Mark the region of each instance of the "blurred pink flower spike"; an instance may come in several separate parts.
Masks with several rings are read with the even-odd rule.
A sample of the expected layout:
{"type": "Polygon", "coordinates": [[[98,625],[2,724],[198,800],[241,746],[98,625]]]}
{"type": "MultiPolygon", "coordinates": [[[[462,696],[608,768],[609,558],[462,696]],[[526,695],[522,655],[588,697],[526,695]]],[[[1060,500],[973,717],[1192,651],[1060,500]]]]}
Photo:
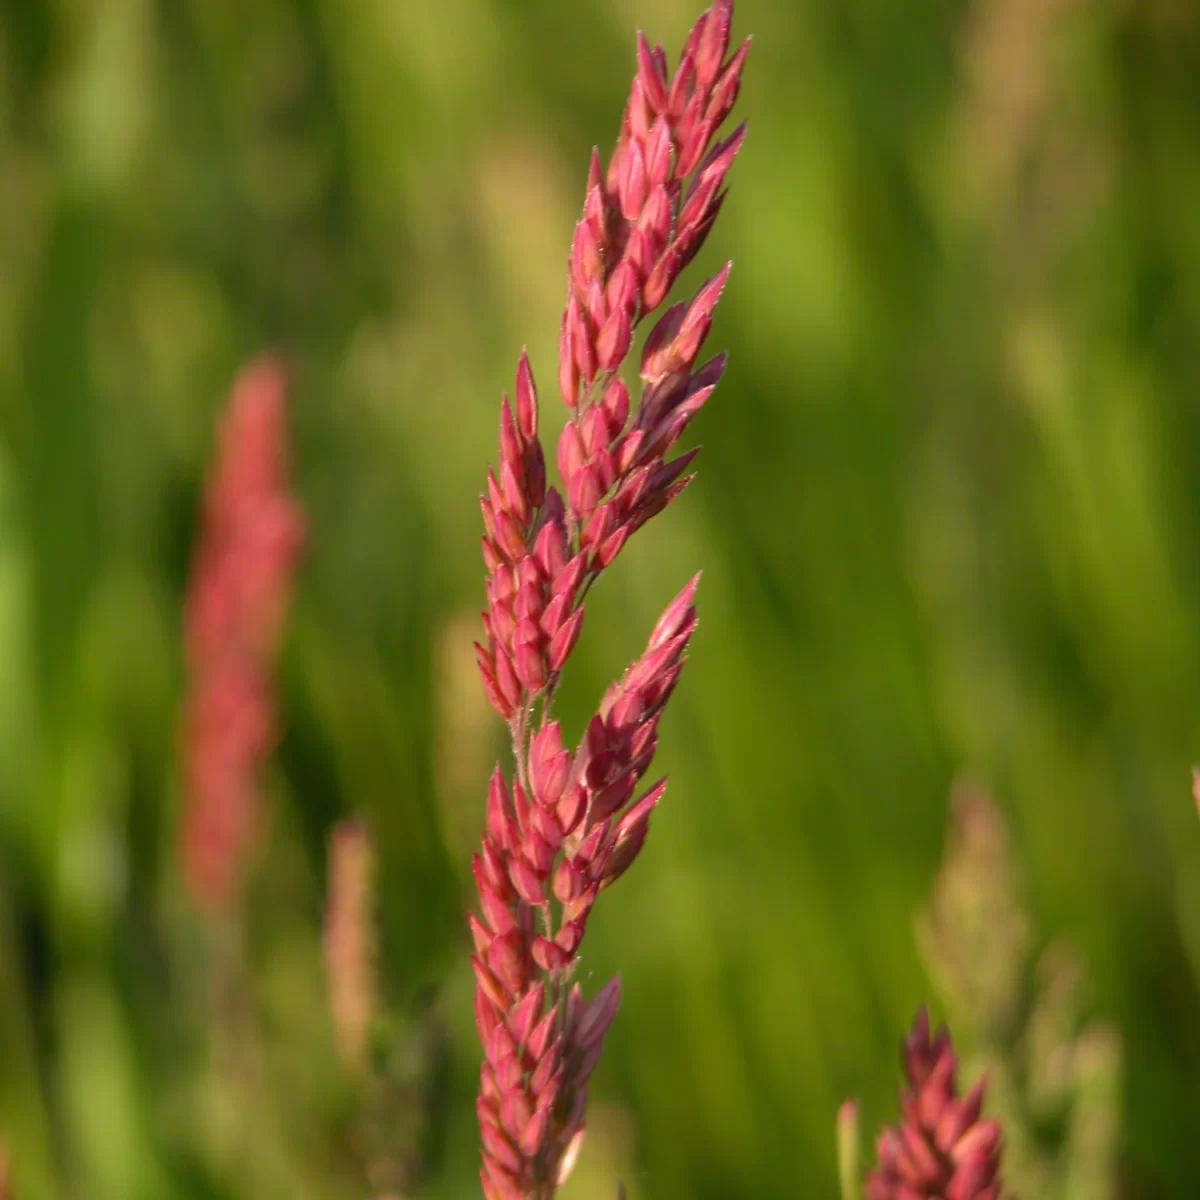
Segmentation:
{"type": "Polygon", "coordinates": [[[185,607],[185,651],[189,678],[183,723],[184,808],[179,847],[185,876],[197,903],[218,910],[233,901],[260,822],[259,772],[277,741],[277,721],[270,676],[290,599],[294,574],[305,540],[304,520],[289,491],[289,460],[286,424],[287,373],[279,360],[266,355],[247,366],[238,377],[220,427],[217,451],[208,478],[185,607]]]}
{"type": "Polygon", "coordinates": [[[999,1169],[1002,1132],[997,1120],[980,1117],[986,1081],[980,1079],[963,1098],[958,1095],[955,1078],[957,1059],[945,1028],[931,1036],[928,1013],[922,1009],[903,1045],[902,1056],[908,1087],[900,1092],[902,1119],[900,1126],[884,1128],[877,1141],[878,1168],[867,1175],[865,1193],[868,1200],[1001,1200],[999,1169]]]}

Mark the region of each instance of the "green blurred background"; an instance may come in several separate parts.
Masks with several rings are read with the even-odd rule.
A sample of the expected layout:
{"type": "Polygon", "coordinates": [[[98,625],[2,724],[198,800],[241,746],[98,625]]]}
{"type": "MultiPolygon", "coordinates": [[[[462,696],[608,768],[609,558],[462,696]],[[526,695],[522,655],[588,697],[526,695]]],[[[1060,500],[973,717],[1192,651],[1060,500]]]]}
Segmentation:
{"type": "MultiPolygon", "coordinates": [[[[382,966],[396,1035],[440,1029],[422,1197],[477,1195],[473,1094],[478,1070],[464,920],[487,775],[505,742],[475,680],[471,646],[483,597],[477,497],[495,448],[499,398],[528,342],[552,438],[563,419],[553,380],[565,260],[592,144],[612,147],[641,26],[676,59],[697,0],[1,0],[0,5],[0,1122],[22,1200],[364,1196],[345,1143],[358,1097],[337,1066],[325,1012],[319,946],[326,830],[336,817],[364,811],[379,835],[382,966]],[[175,861],[181,605],[212,424],[239,362],[269,344],[294,359],[296,484],[312,528],[279,680],[287,730],[269,781],[273,823],[250,899],[244,952],[255,1052],[215,1048],[205,1001],[214,947],[181,888],[175,861]]],[[[597,907],[582,958],[587,987],[622,970],[626,997],[593,1088],[593,1135],[564,1197],[681,1197],[831,1197],[835,1190],[833,1114],[845,1095],[860,1095],[868,1130],[893,1113],[898,1037],[931,990],[913,932],[941,854],[949,784],[962,771],[990,786],[1011,822],[1041,940],[1069,938],[1087,970],[1089,1007],[1118,1025],[1123,1043],[1121,1196],[1200,1196],[1200,828],[1187,792],[1200,731],[1200,13],[1191,0],[739,0],[734,34],[756,36],[739,105],[751,128],[722,218],[685,288],[730,256],[736,265],[709,343],[732,348],[728,376],[694,428],[705,446],[699,479],[677,506],[638,535],[594,595],[562,707],[573,734],[684,579],[704,568],[695,652],[664,724],[659,764],[673,781],[641,862],[597,907]]]]}

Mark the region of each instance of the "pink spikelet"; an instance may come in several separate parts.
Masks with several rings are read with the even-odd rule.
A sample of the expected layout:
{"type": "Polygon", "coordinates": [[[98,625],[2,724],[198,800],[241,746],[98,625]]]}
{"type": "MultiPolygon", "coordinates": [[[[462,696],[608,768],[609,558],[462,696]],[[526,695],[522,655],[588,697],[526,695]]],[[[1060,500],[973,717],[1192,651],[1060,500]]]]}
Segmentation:
{"type": "Polygon", "coordinates": [[[289,471],[286,422],[287,376],[281,362],[266,356],[246,366],[236,382],[220,427],[218,449],[205,490],[201,526],[186,600],[185,647],[189,681],[183,725],[183,766],[185,802],[179,846],[185,874],[197,903],[217,910],[232,902],[259,824],[259,769],[274,747],[278,729],[270,676],[290,597],[293,577],[304,542],[304,521],[288,490],[289,471]]]}
{"type": "Polygon", "coordinates": [[[999,1170],[1002,1131],[997,1120],[981,1117],[985,1084],[980,1079],[963,1098],[958,1095],[955,1078],[957,1059],[945,1028],[932,1035],[927,1012],[922,1009],[904,1043],[902,1056],[908,1087],[899,1094],[903,1117],[900,1126],[885,1128],[878,1137],[878,1168],[866,1176],[866,1200],[1000,1200],[1002,1192],[999,1170]]]}
{"type": "Polygon", "coordinates": [[[477,658],[486,694],[511,729],[517,773],[511,781],[497,765],[490,782],[482,847],[472,860],[481,912],[472,915],[477,1027],[485,1051],[477,1107],[482,1143],[481,1183],[487,1200],[546,1200],[569,1174],[583,1138],[588,1080],[620,1001],[619,977],[587,1001],[572,975],[596,897],[628,869],[641,850],[667,780],[644,783],[657,746],[658,721],[679,678],[696,621],[696,575],[664,610],[641,656],[609,690],[576,748],[570,749],[550,711],[559,676],[581,633],[584,595],[637,529],[674,500],[689,481],[694,450],[669,460],[668,454],[714,389],[725,367],[724,354],[696,366],[730,267],[726,266],[690,299],[667,310],[644,341],[637,404],[620,374],[639,324],[663,304],[678,274],[703,244],[724,200],[723,180],[744,139],[744,127],[714,140],[736,97],[749,43],[728,56],[733,0],[717,0],[693,28],[673,77],[662,49],[639,36],[637,69],[618,144],[606,171],[594,151],[583,212],[574,234],[560,343],[559,386],[571,415],[556,449],[563,490],[547,485],[545,457],[538,435],[538,395],[529,358],[521,353],[513,398],[502,398],[498,468],[490,471],[481,501],[487,603],[477,658]]]}

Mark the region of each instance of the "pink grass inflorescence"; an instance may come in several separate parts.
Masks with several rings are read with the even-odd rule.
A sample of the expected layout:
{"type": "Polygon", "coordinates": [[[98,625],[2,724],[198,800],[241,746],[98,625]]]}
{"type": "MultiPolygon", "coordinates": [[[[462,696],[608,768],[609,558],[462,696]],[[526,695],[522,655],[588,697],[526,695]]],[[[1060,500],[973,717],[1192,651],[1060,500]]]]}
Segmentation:
{"type": "Polygon", "coordinates": [[[638,326],[664,303],[679,274],[701,248],[724,201],[723,180],[745,137],[744,125],[719,141],[714,137],[735,103],[749,42],[728,57],[733,0],[719,0],[697,20],[672,77],[663,50],[638,34],[638,66],[617,146],[606,171],[593,151],[583,212],[574,232],[560,340],[559,385],[569,416],[556,450],[563,491],[549,485],[538,430],[538,394],[527,354],[520,356],[513,402],[502,400],[498,471],[490,471],[482,503],[488,605],[477,657],[487,696],[511,728],[517,772],[511,783],[498,765],[491,779],[482,847],[473,862],[481,916],[472,915],[477,1023],[485,1054],[477,1106],[482,1142],[481,1182],[488,1200],[541,1200],[550,1196],[570,1171],[583,1134],[587,1084],[620,999],[618,977],[587,1002],[571,977],[596,896],[628,868],[643,846],[665,779],[638,791],[655,752],[660,715],[679,678],[696,619],[694,577],[664,610],[641,656],[609,690],[574,752],[549,711],[560,674],[580,635],[587,590],[637,529],[681,494],[696,451],[667,456],[715,387],[725,367],[725,354],[696,365],[730,269],[727,265],[692,297],[665,310],[646,338],[640,361],[641,392],[636,408],[621,373],[638,326]]]}
{"type": "Polygon", "coordinates": [[[289,492],[286,417],[287,376],[281,363],[265,356],[246,367],[237,380],[220,428],[218,449],[205,491],[200,531],[186,600],[185,645],[189,681],[183,731],[184,812],[181,830],[181,851],[186,878],[196,899],[206,908],[222,908],[232,900],[260,821],[259,772],[275,743],[277,722],[270,677],[304,537],[304,520],[289,492]]]}
{"type": "Polygon", "coordinates": [[[932,1035],[928,1015],[922,1008],[903,1044],[902,1059],[908,1086],[899,1093],[903,1119],[898,1126],[884,1128],[877,1141],[878,1168],[866,1176],[866,1200],[1001,1200],[999,1165],[1002,1131],[997,1120],[980,1116],[986,1083],[981,1079],[961,1098],[956,1085],[957,1057],[945,1028],[932,1035]]]}

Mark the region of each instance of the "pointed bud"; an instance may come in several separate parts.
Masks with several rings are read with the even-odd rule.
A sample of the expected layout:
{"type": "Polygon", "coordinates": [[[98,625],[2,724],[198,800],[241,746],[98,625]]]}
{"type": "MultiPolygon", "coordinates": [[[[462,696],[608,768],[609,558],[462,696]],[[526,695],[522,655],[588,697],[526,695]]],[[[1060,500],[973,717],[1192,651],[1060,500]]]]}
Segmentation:
{"type": "Polygon", "coordinates": [[[495,659],[476,641],[475,646],[477,663],[487,697],[492,706],[505,721],[510,720],[516,707],[508,700],[497,681],[495,659]]]}
{"type": "Polygon", "coordinates": [[[531,741],[528,758],[531,787],[539,805],[548,807],[557,803],[571,771],[571,755],[563,749],[560,727],[557,721],[552,721],[535,733],[531,741]]]}
{"type": "Polygon", "coordinates": [[[625,771],[617,776],[613,781],[600,788],[594,793],[591,801],[590,816],[593,821],[604,821],[617,812],[628,802],[637,784],[637,776],[633,772],[625,771]]]}
{"type": "Polygon", "coordinates": [[[521,856],[513,856],[508,863],[509,878],[518,896],[528,904],[536,906],[541,904],[544,900],[541,883],[538,874],[530,864],[521,856]]]}
{"type": "Polygon", "coordinates": [[[560,970],[570,962],[571,956],[555,943],[539,934],[535,939],[532,948],[532,956],[537,965],[546,971],[551,972],[560,970]]]}
{"type": "Polygon", "coordinates": [[[667,101],[667,88],[665,74],[661,69],[643,33],[638,30],[638,73],[646,103],[654,114],[659,114],[664,111],[667,101]]]}
{"type": "Polygon", "coordinates": [[[666,297],[674,283],[682,266],[679,254],[672,249],[667,249],[653,267],[643,287],[643,309],[648,312],[654,310],[666,297]]]}
{"type": "Polygon", "coordinates": [[[593,465],[587,465],[575,475],[568,487],[568,496],[573,510],[579,519],[584,520],[593,512],[603,495],[599,474],[593,465]]]}
{"type": "Polygon", "coordinates": [[[562,1084],[563,1070],[558,1046],[555,1041],[541,1058],[530,1080],[529,1088],[531,1093],[539,1098],[539,1106],[553,1107],[562,1084]]]}
{"type": "Polygon", "coordinates": [[[507,903],[488,887],[480,892],[480,905],[489,935],[482,950],[486,951],[490,946],[494,936],[505,936],[515,931],[517,927],[507,903]]]}
{"type": "Polygon", "coordinates": [[[580,396],[580,379],[574,342],[577,322],[578,301],[573,293],[565,310],[561,328],[559,354],[559,383],[564,402],[570,410],[577,406],[580,396]]]}
{"type": "Polygon", "coordinates": [[[603,174],[603,170],[598,148],[593,147],[589,164],[589,171],[586,186],[586,192],[589,198],[595,193],[599,191],[603,174]]]}
{"type": "Polygon", "coordinates": [[[516,1043],[504,1022],[499,1022],[495,1027],[485,1047],[485,1056],[489,1064],[497,1066],[508,1058],[515,1057],[517,1049],[516,1043]]]}
{"type": "Polygon", "coordinates": [[[546,1056],[559,1024],[559,1011],[557,1006],[552,1006],[537,1023],[529,1036],[527,1044],[530,1055],[536,1060],[543,1060],[546,1056]]]}
{"type": "Polygon", "coordinates": [[[485,834],[480,852],[472,855],[472,871],[481,894],[487,890],[494,892],[503,901],[507,902],[512,897],[512,892],[502,858],[489,838],[485,834]]]}
{"type": "Polygon", "coordinates": [[[614,844],[606,859],[600,881],[600,888],[607,888],[625,873],[639,854],[647,837],[651,813],[665,791],[667,781],[663,780],[648,792],[622,819],[617,826],[614,844]]]}
{"type": "Polygon", "coordinates": [[[673,209],[671,198],[666,187],[660,185],[653,188],[638,223],[638,228],[645,231],[650,238],[654,256],[660,255],[670,234],[673,209]]]}
{"type": "Polygon", "coordinates": [[[545,656],[536,641],[522,640],[514,645],[514,668],[523,688],[532,695],[539,693],[544,687],[547,681],[547,664],[545,656]]]}
{"type": "Polygon", "coordinates": [[[595,996],[583,1014],[576,1036],[578,1044],[585,1047],[595,1044],[603,1038],[616,1015],[619,1007],[621,995],[621,979],[617,974],[595,996]]]}
{"type": "MultiPolygon", "coordinates": [[[[520,527],[527,527],[532,517],[530,501],[528,495],[518,479],[511,465],[507,462],[502,465],[499,486],[501,500],[503,507],[515,520],[520,527]]],[[[494,482],[494,478],[489,471],[489,487],[494,482]]]]}
{"type": "Polygon", "coordinates": [[[586,455],[590,458],[594,458],[604,450],[608,443],[607,423],[603,409],[597,404],[587,410],[579,424],[579,436],[586,455]]]}
{"type": "MultiPolygon", "coordinates": [[[[563,914],[565,919],[581,924],[585,923],[594,905],[599,889],[597,883],[588,883],[576,898],[564,905],[563,914]]],[[[595,827],[603,832],[602,826],[595,827]]]]}
{"type": "Polygon", "coordinates": [[[631,133],[629,122],[629,105],[627,104],[622,124],[620,137],[609,160],[603,183],[603,189],[610,200],[615,198],[620,183],[625,155],[627,154],[631,133]]]}
{"type": "Polygon", "coordinates": [[[505,705],[514,712],[521,702],[521,684],[509,657],[503,648],[498,647],[496,651],[496,667],[495,682],[505,705]]]}
{"type": "Polygon", "coordinates": [[[521,1161],[510,1139],[497,1127],[481,1123],[481,1137],[486,1153],[494,1159],[504,1168],[515,1176],[521,1169],[521,1161]]]}
{"type": "Polygon", "coordinates": [[[506,1006],[505,992],[499,981],[490,969],[482,962],[478,956],[473,955],[471,960],[478,987],[487,998],[498,1010],[503,1011],[506,1006]]]}
{"type": "Polygon", "coordinates": [[[501,1125],[510,1138],[516,1141],[533,1116],[533,1107],[523,1090],[518,1088],[506,1092],[501,1096],[500,1107],[501,1125]]]}
{"type": "Polygon", "coordinates": [[[566,566],[566,540],[565,531],[559,522],[549,521],[542,525],[535,539],[532,554],[532,560],[539,569],[543,578],[554,581],[566,566]]]}
{"type": "Polygon", "coordinates": [[[584,608],[581,606],[576,609],[553,637],[547,652],[547,660],[552,671],[560,671],[577,643],[583,622],[584,608]]]}
{"type": "Polygon", "coordinates": [[[576,306],[574,317],[575,326],[572,339],[575,358],[582,384],[589,387],[596,374],[595,350],[588,322],[588,316],[581,306],[576,306]]]}
{"type": "Polygon", "coordinates": [[[698,571],[685,586],[668,605],[656,623],[648,641],[647,650],[656,650],[666,645],[685,630],[689,633],[694,626],[695,612],[692,604],[702,573],[698,571]]]}
{"type": "Polygon", "coordinates": [[[595,552],[595,565],[597,570],[606,568],[616,559],[632,531],[628,525],[619,528],[599,545],[595,552]]]}
{"type": "Polygon", "coordinates": [[[567,920],[559,929],[555,935],[554,942],[569,955],[574,956],[582,939],[584,930],[582,925],[576,922],[567,920]]]}
{"type": "Polygon", "coordinates": [[[518,1047],[524,1047],[537,1024],[541,1020],[544,1005],[545,989],[544,983],[540,981],[525,993],[509,1014],[509,1028],[513,1038],[518,1047]]]}
{"type": "Polygon", "coordinates": [[[560,474],[569,491],[574,479],[589,459],[582,440],[578,426],[572,421],[568,421],[564,426],[558,442],[557,459],[560,474]]]}
{"type": "Polygon", "coordinates": [[[622,216],[628,221],[635,221],[640,213],[646,198],[647,184],[646,166],[641,147],[637,141],[632,141],[623,157],[621,177],[618,181],[618,201],[622,216]]]}
{"type": "Polygon", "coordinates": [[[504,849],[511,851],[516,850],[519,840],[519,832],[511,815],[511,799],[499,764],[497,764],[490,779],[486,809],[487,828],[490,836],[497,845],[504,849]]]}
{"type": "Polygon", "coordinates": [[[538,413],[536,388],[528,356],[527,351],[523,347],[519,362],[516,384],[517,417],[518,425],[523,439],[528,442],[534,440],[537,436],[538,413]]]}
{"type": "Polygon", "coordinates": [[[716,80],[729,44],[732,15],[732,0],[717,0],[703,20],[703,27],[696,49],[696,83],[699,88],[706,89],[716,80]]]}
{"type": "Polygon", "coordinates": [[[518,466],[523,462],[523,448],[521,435],[514,417],[508,395],[504,394],[502,398],[499,443],[500,460],[502,464],[506,463],[518,466]]]}
{"type": "Polygon", "coordinates": [[[610,442],[618,436],[627,423],[630,407],[630,398],[628,388],[621,376],[615,376],[607,386],[600,401],[600,410],[604,415],[607,435],[610,442]]]}
{"type": "Polygon", "coordinates": [[[673,244],[673,248],[677,256],[681,270],[691,262],[703,246],[715,222],[728,193],[728,188],[721,191],[712,199],[704,213],[697,223],[681,228],[673,244]]]}
{"type": "Polygon", "coordinates": [[[583,218],[576,226],[570,260],[571,277],[577,289],[582,292],[589,284],[603,276],[603,267],[600,240],[591,222],[583,218]]]}
{"type": "Polygon", "coordinates": [[[714,129],[718,128],[732,109],[739,94],[742,70],[749,50],[752,39],[748,37],[724,69],[711,89],[704,116],[714,129]]]}
{"type": "Polygon", "coordinates": [[[601,328],[596,341],[596,359],[601,370],[608,371],[615,369],[623,360],[629,348],[631,340],[631,325],[628,311],[623,308],[614,308],[601,328]]]}
{"type": "Polygon", "coordinates": [[[608,536],[614,527],[617,515],[616,497],[615,499],[599,506],[585,524],[580,536],[580,544],[584,551],[591,550],[608,536]]]}
{"type": "Polygon", "coordinates": [[[621,310],[628,320],[632,320],[640,297],[639,278],[636,268],[632,263],[624,260],[614,270],[605,289],[605,301],[611,310],[621,310]]]}
{"type": "Polygon", "coordinates": [[[549,1105],[542,1105],[533,1115],[523,1129],[518,1140],[518,1148],[527,1159],[534,1159],[539,1154],[549,1129],[550,1109],[549,1105]]]}
{"type": "Polygon", "coordinates": [[[523,556],[526,548],[524,533],[520,524],[507,510],[500,509],[495,512],[495,540],[504,553],[514,562],[523,556]]]}
{"type": "Polygon", "coordinates": [[[710,325],[713,312],[727,283],[733,262],[727,262],[720,272],[705,283],[690,302],[678,335],[676,350],[678,357],[690,368],[710,325]]]}
{"type": "Polygon", "coordinates": [[[671,358],[671,348],[687,310],[681,301],[670,308],[661,316],[648,336],[643,347],[640,371],[642,379],[653,384],[668,374],[671,358]]]}
{"type": "Polygon", "coordinates": [[[586,794],[583,788],[577,785],[567,788],[559,801],[557,808],[557,815],[559,824],[565,836],[570,836],[576,829],[586,810],[586,794]]]}
{"type": "Polygon", "coordinates": [[[663,188],[672,178],[672,142],[669,125],[665,117],[659,117],[652,126],[646,142],[645,157],[645,170],[647,185],[653,194],[663,188]]]}
{"type": "Polygon", "coordinates": [[[468,913],[468,922],[476,952],[480,957],[485,957],[494,934],[474,913],[468,913]]]}
{"type": "Polygon", "coordinates": [[[688,193],[688,199],[680,215],[679,225],[681,229],[698,222],[706,207],[722,184],[734,160],[745,142],[747,127],[743,121],[727,138],[713,145],[698,168],[695,179],[688,193]],[[695,203],[698,192],[707,195],[704,204],[695,203]]]}
{"type": "MultiPolygon", "coordinates": [[[[680,133],[681,143],[675,170],[677,178],[684,179],[695,170],[706,152],[713,130],[712,123],[699,116],[698,109],[695,124],[689,128],[686,134],[680,133]]],[[[685,113],[685,122],[689,116],[685,113]]]]}
{"type": "Polygon", "coordinates": [[[695,81],[694,53],[685,49],[668,92],[667,115],[674,123],[679,121],[693,93],[695,81]]]}
{"type": "Polygon", "coordinates": [[[528,855],[543,877],[547,880],[553,867],[554,859],[563,845],[563,836],[553,813],[553,806],[536,804],[530,808],[530,820],[531,836],[536,835],[536,853],[543,853],[541,847],[543,843],[549,859],[540,861],[536,859],[533,845],[528,855]]]}
{"type": "Polygon", "coordinates": [[[602,843],[608,831],[604,825],[592,823],[586,835],[580,842],[574,857],[574,861],[579,870],[586,876],[591,874],[602,843]]]}
{"type": "Polygon", "coordinates": [[[553,879],[553,891],[556,899],[563,904],[569,903],[578,896],[582,888],[582,875],[571,861],[564,858],[559,863],[555,871],[553,879]]]}

